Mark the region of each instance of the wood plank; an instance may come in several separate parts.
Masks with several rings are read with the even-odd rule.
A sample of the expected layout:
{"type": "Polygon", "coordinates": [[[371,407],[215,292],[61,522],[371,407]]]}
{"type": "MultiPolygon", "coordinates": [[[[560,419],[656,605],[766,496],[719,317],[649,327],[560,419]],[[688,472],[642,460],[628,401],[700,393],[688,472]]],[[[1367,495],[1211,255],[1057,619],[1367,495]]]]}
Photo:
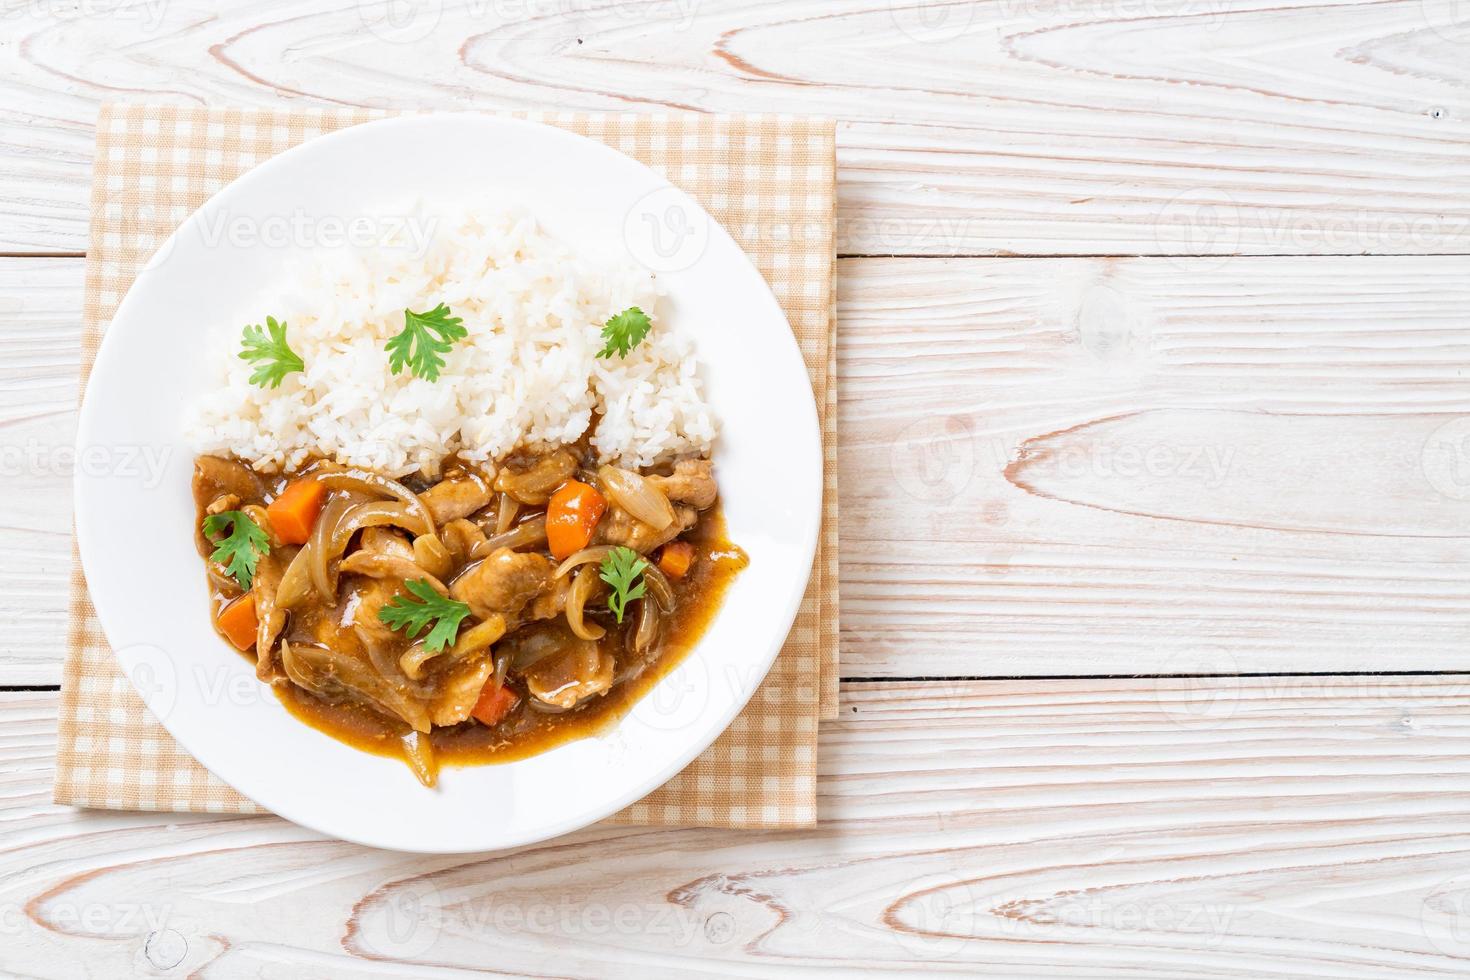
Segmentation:
{"type": "MultiPolygon", "coordinates": [[[[1464,257],[1240,258],[1204,270],[1170,260],[846,260],[840,270],[843,671],[846,676],[985,676],[1461,669],[1470,655],[1470,446],[1470,385],[1470,260],[1464,257]]],[[[0,615],[16,625],[0,643],[0,684],[54,684],[64,635],[72,436],[80,267],[76,260],[0,259],[0,366],[0,407],[13,467],[0,474],[8,515],[0,547],[22,560],[0,567],[0,615]],[[14,451],[36,447],[39,465],[14,451]]]]}
{"type": "Polygon", "coordinates": [[[1464,668],[1470,644],[1470,258],[1237,258],[1204,270],[1166,260],[852,260],[840,269],[843,673],[853,676],[1207,673],[1464,668]]]}
{"type": "Polygon", "coordinates": [[[0,184],[0,253],[85,249],[91,132],[97,105],[109,99],[239,104],[360,105],[387,108],[554,108],[612,110],[786,111],[830,115],[843,121],[839,141],[841,250],[853,254],[1322,254],[1470,252],[1470,34],[1453,0],[1294,0],[1266,5],[1250,0],[1156,0],[1148,5],[1002,2],[900,3],[889,0],[792,0],[656,0],[599,4],[490,3],[406,4],[364,3],[228,1],[203,10],[190,4],[17,4],[0,24],[0,184]]]}
{"type": "Polygon", "coordinates": [[[5,501],[0,522],[0,599],[0,616],[8,626],[0,634],[0,684],[56,684],[67,624],[68,585],[71,567],[71,484],[80,334],[82,263],[76,259],[0,259],[0,495],[5,501]]]}
{"type": "Polygon", "coordinates": [[[72,811],[49,803],[55,695],[0,694],[0,970],[9,975],[55,976],[56,964],[86,962],[95,975],[124,976],[171,966],[170,975],[255,976],[292,966],[335,977],[462,976],[494,969],[518,975],[676,977],[833,974],[880,977],[921,966],[946,975],[990,976],[1391,978],[1464,976],[1470,956],[1470,677],[1254,679],[846,684],[842,719],[823,730],[820,827],[806,832],[593,829],[542,845],[489,856],[416,857],[328,841],[279,820],[72,811]]]}

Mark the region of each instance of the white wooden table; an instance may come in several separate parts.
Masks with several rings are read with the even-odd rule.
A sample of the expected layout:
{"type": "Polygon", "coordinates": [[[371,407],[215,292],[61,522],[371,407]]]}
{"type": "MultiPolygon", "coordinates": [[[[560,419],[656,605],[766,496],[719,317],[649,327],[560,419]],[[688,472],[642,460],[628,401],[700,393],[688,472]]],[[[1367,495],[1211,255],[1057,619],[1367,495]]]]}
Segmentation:
{"type": "Polygon", "coordinates": [[[885,975],[907,969],[1006,977],[1428,977],[1470,972],[1470,674],[1470,571],[1470,10],[1455,0],[990,0],[919,8],[910,0],[432,0],[414,7],[372,0],[0,0],[0,882],[0,973],[40,977],[453,977],[485,972],[565,976],[885,975]],[[93,114],[107,99],[253,104],[799,111],[839,118],[843,704],[841,721],[822,729],[819,829],[794,834],[598,829],[511,853],[467,859],[390,855],[323,839],[280,820],[79,812],[50,804],[58,664],[66,627],[70,460],[93,114]]]}

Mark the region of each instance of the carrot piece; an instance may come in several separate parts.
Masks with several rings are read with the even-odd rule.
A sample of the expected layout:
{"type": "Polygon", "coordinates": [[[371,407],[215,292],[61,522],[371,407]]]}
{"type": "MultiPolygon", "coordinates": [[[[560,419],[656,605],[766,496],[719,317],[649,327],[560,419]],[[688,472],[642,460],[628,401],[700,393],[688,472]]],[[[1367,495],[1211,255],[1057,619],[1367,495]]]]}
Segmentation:
{"type": "Polygon", "coordinates": [[[658,563],[659,569],[667,576],[671,578],[682,578],[687,574],[691,567],[695,558],[695,548],[691,543],[682,541],[675,541],[667,544],[663,547],[658,563]]]}
{"type": "Polygon", "coordinates": [[[233,645],[242,651],[250,649],[256,642],[258,622],[255,597],[253,593],[247,593],[229,604],[217,615],[217,627],[233,645]]]}
{"type": "Polygon", "coordinates": [[[519,699],[515,693],[502,684],[498,685],[493,677],[485,685],[477,702],[471,713],[479,722],[492,727],[504,719],[517,704],[519,699]]]}
{"type": "Polygon", "coordinates": [[[326,493],[325,485],[313,479],[301,479],[290,483],[266,509],[272,531],[277,539],[284,544],[306,544],[323,504],[326,493]]]}
{"type": "Polygon", "coordinates": [[[577,480],[569,480],[556,490],[551,497],[546,512],[546,527],[549,550],[559,561],[588,546],[596,527],[606,510],[607,501],[596,488],[577,480]]]}

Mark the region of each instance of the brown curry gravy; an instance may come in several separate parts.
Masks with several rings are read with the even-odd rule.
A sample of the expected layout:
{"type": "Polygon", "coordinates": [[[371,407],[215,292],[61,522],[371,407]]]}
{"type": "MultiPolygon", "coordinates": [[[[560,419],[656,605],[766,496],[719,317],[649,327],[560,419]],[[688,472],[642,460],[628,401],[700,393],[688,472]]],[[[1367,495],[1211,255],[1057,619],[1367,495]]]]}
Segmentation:
{"type": "MultiPolygon", "coordinates": [[[[522,702],[502,723],[491,728],[472,720],[450,727],[435,727],[429,736],[440,764],[460,766],[501,763],[527,758],[566,743],[610,731],[643,696],[680,663],[702,637],[715,616],[732,581],[749,562],[743,551],[728,541],[721,505],[718,500],[682,538],[695,545],[697,556],[687,576],[671,581],[676,600],[675,612],[662,616],[658,642],[638,660],[637,672],[605,692],[562,714],[542,714],[530,708],[524,690],[513,684],[522,702]]],[[[334,739],[366,752],[404,760],[402,740],[409,726],[355,703],[333,704],[289,682],[271,685],[279,700],[295,718],[334,739]]],[[[609,631],[601,642],[615,651],[619,672],[633,666],[632,655],[625,652],[625,633],[637,623],[633,609],[620,627],[609,619],[598,621],[609,631]]],[[[212,581],[210,591],[215,614],[236,597],[212,581]]],[[[292,474],[262,479],[267,488],[264,502],[275,498],[292,474]]],[[[195,499],[200,522],[209,500],[195,499]]],[[[254,664],[254,648],[241,654],[254,664]]]]}

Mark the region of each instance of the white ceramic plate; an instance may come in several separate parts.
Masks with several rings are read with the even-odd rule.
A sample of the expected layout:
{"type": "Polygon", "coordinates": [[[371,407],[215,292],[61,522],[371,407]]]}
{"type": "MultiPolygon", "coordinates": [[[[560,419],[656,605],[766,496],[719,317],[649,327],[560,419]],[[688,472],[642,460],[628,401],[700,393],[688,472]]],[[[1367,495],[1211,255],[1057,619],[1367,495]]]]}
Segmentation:
{"type": "Polygon", "coordinates": [[[335,837],[393,849],[429,852],[487,851],[545,839],[589,824],[644,796],[678,772],[726,729],[762,680],[790,629],[810,572],[820,519],[821,445],[812,391],[789,326],[767,286],[738,246],[698,205],[644,166],[600,144],[550,127],[468,114],[403,117],[361,125],[311,141],[264,163],[219,193],[184,223],[137,279],[108,330],[88,383],[79,423],[75,506],[79,546],[94,606],[121,665],[157,717],[188,752],[235,789],[282,816],[335,837]],[[357,217],[390,213],[396,201],[473,199],[489,189],[508,191],[530,206],[552,231],[576,243],[624,248],[657,272],[667,291],[666,321],[693,335],[711,403],[723,426],[715,460],[730,535],[752,558],[701,643],[610,732],[510,764],[445,769],[438,790],[422,789],[402,762],[355,751],[293,719],[211,627],[203,564],[193,546],[192,451],[182,435],[184,409],[200,391],[201,329],[239,329],[232,319],[275,290],[284,271],[314,249],[343,247],[357,217]]]}

